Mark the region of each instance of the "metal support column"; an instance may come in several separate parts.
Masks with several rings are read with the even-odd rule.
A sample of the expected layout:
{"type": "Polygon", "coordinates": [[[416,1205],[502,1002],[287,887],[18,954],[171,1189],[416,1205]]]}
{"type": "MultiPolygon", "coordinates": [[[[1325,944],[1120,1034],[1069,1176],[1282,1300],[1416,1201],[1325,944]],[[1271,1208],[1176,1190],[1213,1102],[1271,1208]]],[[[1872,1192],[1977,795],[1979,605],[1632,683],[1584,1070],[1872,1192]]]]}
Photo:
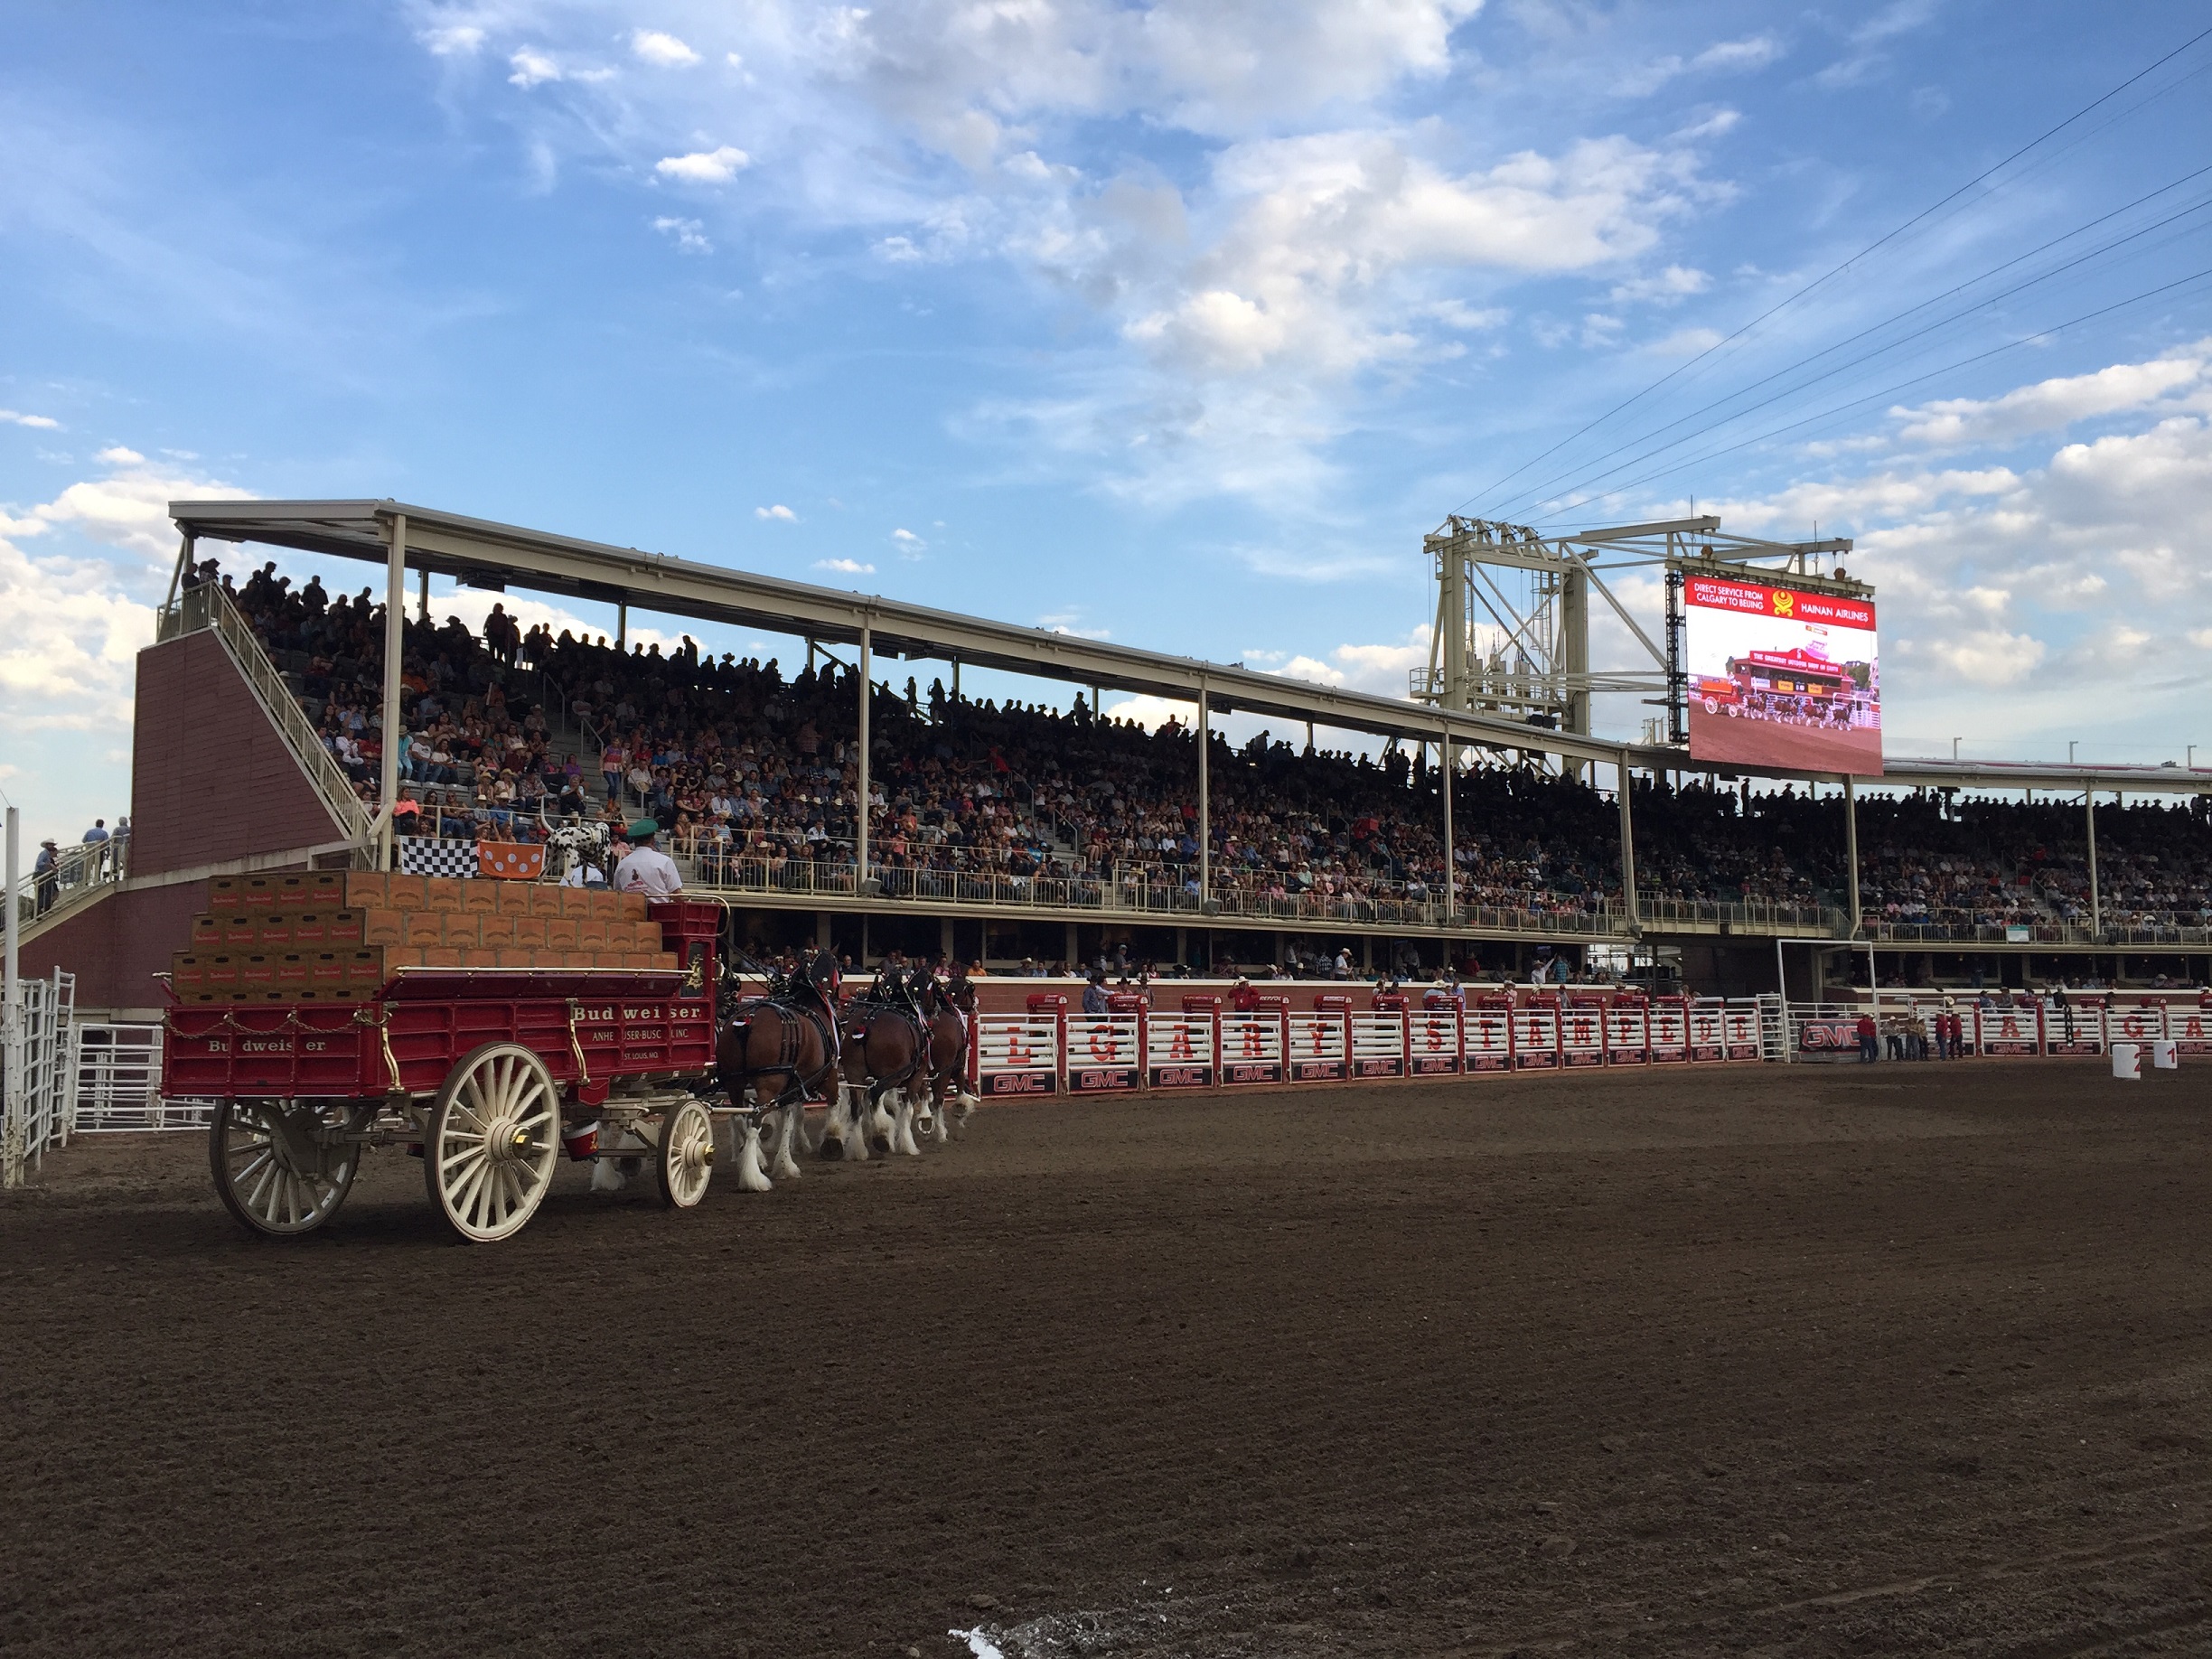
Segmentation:
{"type": "Polygon", "coordinates": [[[1632,932],[1637,923],[1637,902],[1630,789],[1629,751],[1622,749],[1617,762],[1617,793],[1620,824],[1623,901],[1628,927],[1632,932]]]}
{"type": "Polygon", "coordinates": [[[429,583],[430,571],[426,567],[419,572],[418,587],[418,620],[426,623],[428,619],[429,583]]]}
{"type": "Polygon", "coordinates": [[[1456,745],[1447,724],[1440,746],[1442,757],[1441,787],[1443,812],[1444,897],[1445,925],[1449,926],[1456,916],[1456,868],[1452,794],[1455,773],[1456,745]]]}
{"type": "Polygon", "coordinates": [[[2096,938],[2102,938],[2101,903],[2096,848],[2094,789],[2085,787],[2085,796],[2087,844],[2087,866],[2090,893],[2092,933],[2096,938]]]}
{"type": "Polygon", "coordinates": [[[196,538],[190,532],[182,537],[179,552],[164,604],[164,610],[176,600],[183,585],[183,577],[192,570],[196,550],[196,538]]]}
{"type": "Polygon", "coordinates": [[[402,730],[401,706],[407,529],[405,514],[393,515],[389,534],[384,642],[384,676],[381,718],[381,763],[380,808],[383,819],[379,839],[379,869],[390,869],[395,825],[392,813],[398,799],[399,736],[402,730]]]}
{"type": "Polygon", "coordinates": [[[1199,819],[1200,897],[1202,904],[1211,899],[1210,866],[1210,802],[1209,787],[1210,698],[1205,682],[1202,676],[1199,688],[1197,728],[1198,750],[1198,799],[1199,819]]]}
{"type": "Polygon", "coordinates": [[[1851,932],[1855,934],[1860,931],[1862,920],[1860,867],[1857,835],[1854,779],[1847,773],[1843,779],[1847,852],[1849,914],[1851,932]]]}
{"type": "Polygon", "coordinates": [[[859,704],[858,717],[858,734],[857,840],[857,882],[864,887],[869,877],[870,718],[871,626],[865,614],[860,620],[858,648],[859,704]]]}
{"type": "Polygon", "coordinates": [[[1450,709],[1465,709],[1469,703],[1467,654],[1468,641],[1467,562],[1465,551],[1456,546],[1445,548],[1440,554],[1439,626],[1441,633],[1439,666],[1442,678],[1440,707],[1450,709]]]}
{"type": "Polygon", "coordinates": [[[617,635],[615,644],[615,649],[618,652],[626,650],[627,602],[618,602],[617,610],[617,635]]]}
{"type": "MultiPolygon", "coordinates": [[[[1564,727],[1567,732],[1588,736],[1591,723],[1591,696],[1588,682],[1589,670],[1589,573],[1572,560],[1561,577],[1558,671],[1563,682],[1565,708],[1564,727]]],[[[1563,762],[1562,770],[1571,776],[1580,774],[1579,764],[1563,762]]]]}

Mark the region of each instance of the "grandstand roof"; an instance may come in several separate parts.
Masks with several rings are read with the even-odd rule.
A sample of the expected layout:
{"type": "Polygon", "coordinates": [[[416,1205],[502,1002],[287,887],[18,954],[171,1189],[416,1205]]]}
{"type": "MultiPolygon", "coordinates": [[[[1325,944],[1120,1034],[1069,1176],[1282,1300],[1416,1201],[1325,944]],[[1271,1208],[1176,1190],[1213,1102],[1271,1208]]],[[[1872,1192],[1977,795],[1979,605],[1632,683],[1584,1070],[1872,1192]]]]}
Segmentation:
{"type": "MultiPolygon", "coordinates": [[[[1448,731],[1458,741],[1651,768],[1713,772],[1672,748],[1626,745],[1474,715],[1443,712],[1409,700],[1317,684],[1249,669],[1028,627],[464,516],[388,500],[172,501],[168,510],[181,531],[196,539],[258,543],[386,565],[394,522],[405,517],[407,565],[490,589],[514,586],[832,642],[857,643],[865,623],[874,653],[948,661],[1068,682],[1195,702],[1203,689],[1215,712],[1240,710],[1337,728],[1434,741],[1448,731]]],[[[1885,783],[1973,788],[2114,788],[2212,792],[2212,774],[2164,768],[2019,768],[1892,759],[1885,783]]],[[[1758,775],[1824,779],[1832,774],[1773,769],[1758,775]]]]}

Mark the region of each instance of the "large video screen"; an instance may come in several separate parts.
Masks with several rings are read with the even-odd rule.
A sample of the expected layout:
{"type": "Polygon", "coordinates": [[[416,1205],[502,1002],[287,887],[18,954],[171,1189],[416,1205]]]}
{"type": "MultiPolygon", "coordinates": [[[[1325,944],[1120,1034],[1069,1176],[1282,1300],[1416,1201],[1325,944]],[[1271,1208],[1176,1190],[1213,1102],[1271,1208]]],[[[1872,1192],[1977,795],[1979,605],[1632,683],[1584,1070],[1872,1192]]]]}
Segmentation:
{"type": "Polygon", "coordinates": [[[1868,601],[1830,596],[1756,581],[1690,573],[1684,580],[1690,751],[1696,761],[1864,775],[1881,774],[1882,756],[1875,606],[1868,601]]]}

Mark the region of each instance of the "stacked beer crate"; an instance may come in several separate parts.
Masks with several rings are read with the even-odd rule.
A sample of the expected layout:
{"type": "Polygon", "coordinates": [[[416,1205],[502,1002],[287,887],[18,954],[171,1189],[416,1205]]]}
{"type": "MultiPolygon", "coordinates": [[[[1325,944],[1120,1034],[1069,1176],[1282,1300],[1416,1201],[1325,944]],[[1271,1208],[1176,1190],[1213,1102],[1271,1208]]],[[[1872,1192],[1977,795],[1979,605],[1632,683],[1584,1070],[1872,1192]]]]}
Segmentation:
{"type": "Polygon", "coordinates": [[[172,986],[179,1000],[186,1004],[362,1002],[401,970],[419,968],[567,970],[671,969],[679,965],[642,895],[491,878],[466,879],[360,872],[307,872],[215,878],[211,884],[211,910],[193,920],[190,948],[173,958],[172,986]]]}

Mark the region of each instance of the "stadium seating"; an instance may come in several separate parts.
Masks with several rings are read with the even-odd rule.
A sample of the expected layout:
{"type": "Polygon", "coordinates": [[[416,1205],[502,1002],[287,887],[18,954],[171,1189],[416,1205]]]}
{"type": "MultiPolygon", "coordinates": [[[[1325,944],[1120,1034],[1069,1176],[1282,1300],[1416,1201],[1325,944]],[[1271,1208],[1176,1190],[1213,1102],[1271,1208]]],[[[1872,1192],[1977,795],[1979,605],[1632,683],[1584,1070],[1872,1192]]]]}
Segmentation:
{"type": "MultiPolygon", "coordinates": [[[[853,891],[857,755],[855,675],[834,662],[785,678],[776,661],[703,655],[689,638],[674,653],[496,628],[490,642],[454,622],[406,624],[406,793],[423,803],[419,829],[530,839],[564,815],[651,813],[700,883],[827,893],[853,891]]],[[[1155,731],[1075,709],[954,698],[909,680],[902,692],[879,685],[871,706],[870,872],[886,896],[1042,902],[1078,908],[1115,900],[1150,911],[1199,911],[1195,737],[1172,722],[1155,731]]],[[[1433,919],[1444,892],[1442,816],[1435,776],[1419,756],[1317,752],[1261,736],[1234,750],[1216,734],[1210,761],[1213,899],[1224,914],[1382,921],[1433,919]]],[[[2081,806],[1917,794],[1861,798],[1861,901],[1871,932],[1898,941],[1980,938],[2087,921],[2088,879],[2081,806]]],[[[1639,779],[1633,792],[1640,913],[1646,918],[1741,914],[1792,924],[1842,905],[1847,884],[1842,802],[1830,793],[1639,779]]],[[[1460,777],[1454,792],[1457,905],[1475,917],[1549,931],[1594,932],[1620,902],[1617,805],[1588,783],[1490,756],[1460,777]]],[[[371,797],[379,778],[382,613],[370,592],[330,601],[314,581],[297,592],[266,566],[232,594],[350,776],[371,797]]],[[[2201,805],[2099,808],[2099,894],[2104,923],[2148,935],[2212,925],[2212,823],[2201,805]]]]}

